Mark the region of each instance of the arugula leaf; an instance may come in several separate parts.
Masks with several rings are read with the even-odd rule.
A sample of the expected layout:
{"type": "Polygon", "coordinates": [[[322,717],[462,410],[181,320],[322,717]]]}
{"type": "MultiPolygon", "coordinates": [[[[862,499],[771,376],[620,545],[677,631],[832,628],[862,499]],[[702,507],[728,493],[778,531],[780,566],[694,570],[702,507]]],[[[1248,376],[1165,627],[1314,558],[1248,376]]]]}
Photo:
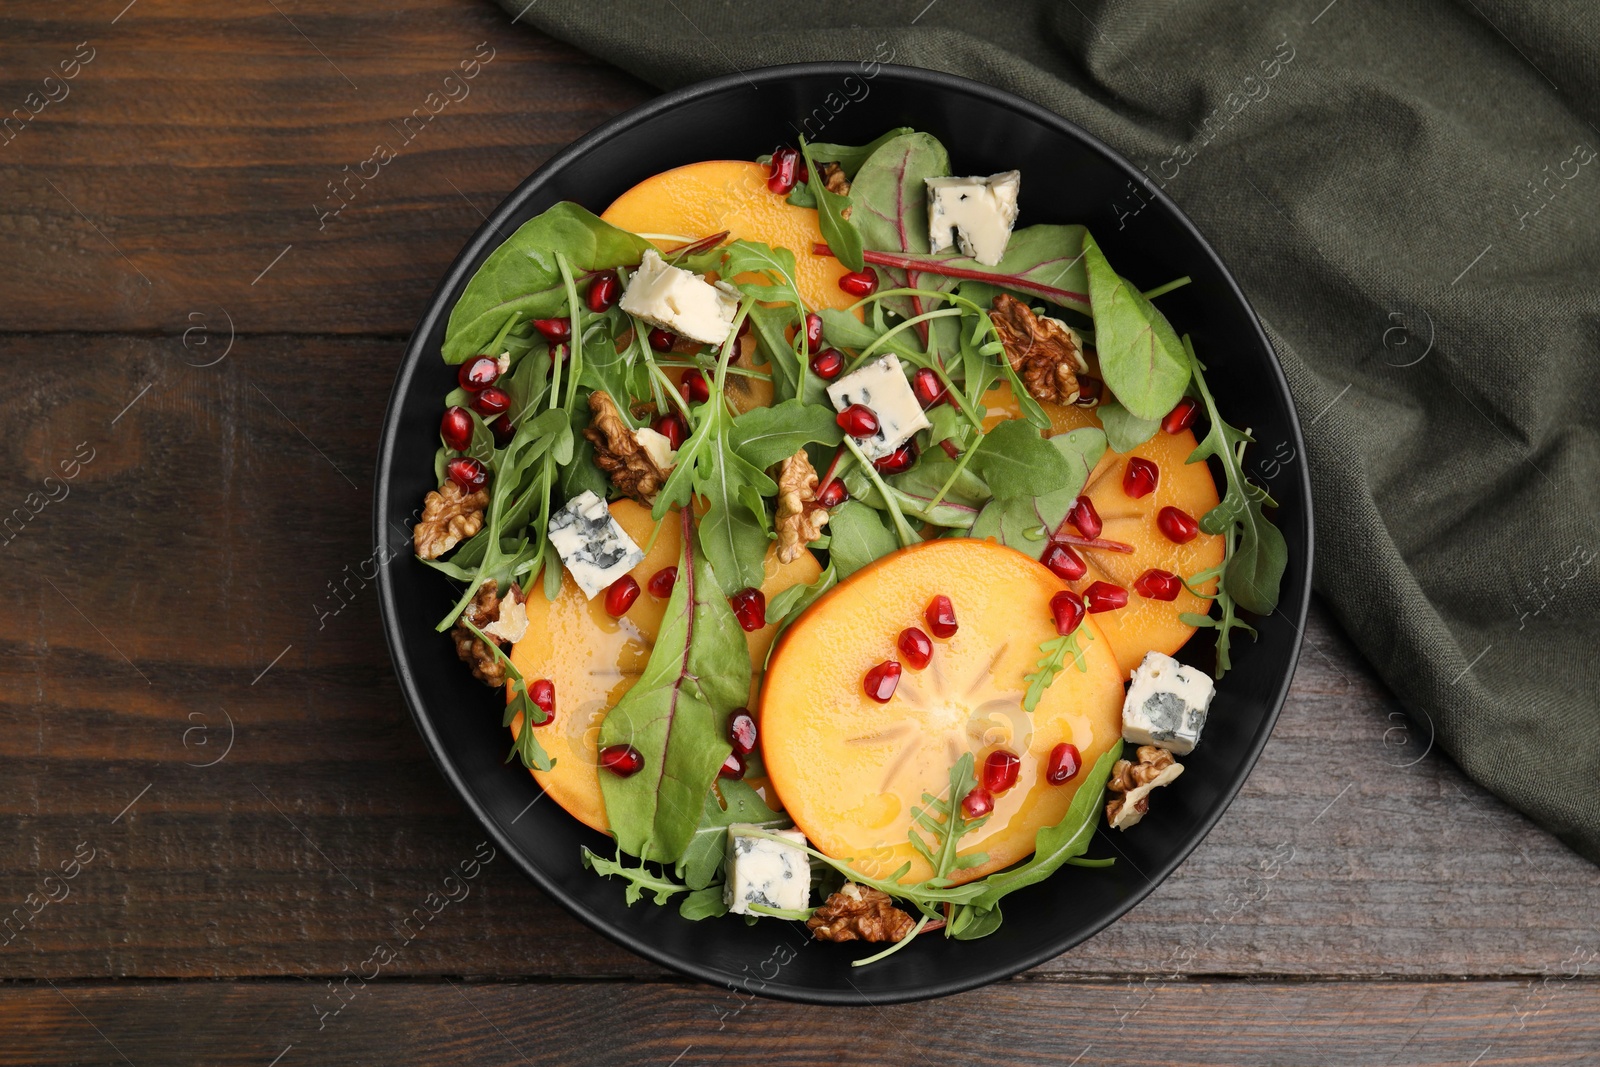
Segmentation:
{"type": "Polygon", "coordinates": [[[688,510],[681,512],[684,538],[678,577],[651,656],[639,680],[606,716],[600,727],[599,748],[629,743],[644,757],[642,770],[626,778],[602,774],[600,784],[612,832],[623,852],[645,859],[675,864],[683,855],[703,814],[706,796],[731,748],[722,729],[728,713],[748,700],[751,677],[749,653],[742,631],[707,560],[694,550],[695,534],[688,510]]]}
{"type": "Polygon", "coordinates": [[[839,195],[828,189],[808,144],[803,136],[798,140],[808,171],[808,186],[812,197],[815,201],[820,232],[835,256],[853,271],[863,270],[861,235],[850,219],[852,199],[847,195],[839,195]]]}
{"type": "Polygon", "coordinates": [[[791,586],[778,593],[769,601],[767,615],[769,622],[778,621],[781,627],[787,625],[837,583],[836,565],[831,561],[814,583],[791,586]]]}
{"type": "Polygon", "coordinates": [[[820,403],[824,398],[825,383],[815,375],[806,374],[801,360],[788,338],[787,330],[800,322],[800,310],[791,305],[767,306],[753,302],[747,306],[758,344],[758,354],[764,356],[771,367],[774,401],[781,402],[798,398],[807,403],[820,403]]]}
{"type": "Polygon", "coordinates": [[[725,852],[727,827],[736,823],[748,823],[774,830],[786,829],[794,825],[788,816],[772,810],[755,790],[742,779],[719,780],[707,794],[701,819],[674,871],[693,891],[707,888],[719,873],[725,852]]]}
{"type": "Polygon", "coordinates": [[[724,249],[725,258],[721,273],[734,280],[733,284],[749,298],[766,302],[788,304],[804,311],[805,303],[797,288],[795,255],[792,250],[747,240],[735,240],[724,249]],[[738,276],[747,273],[756,274],[766,281],[739,281],[738,276]]]}
{"type": "Polygon", "coordinates": [[[1023,680],[1029,683],[1022,704],[1025,711],[1033,712],[1045,691],[1064,668],[1066,655],[1071,654],[1080,673],[1088,670],[1078,639],[1080,633],[1089,640],[1094,640],[1094,636],[1081,624],[1071,634],[1059,636],[1042,642],[1039,647],[1043,655],[1036,664],[1036,671],[1025,675],[1023,680]]]}
{"type": "Polygon", "coordinates": [[[1159,419],[1165,416],[1183,395],[1191,374],[1190,362],[1173,328],[1162,313],[1141,292],[1115,273],[1094,241],[1086,233],[1083,244],[1099,360],[1104,383],[1128,412],[1141,419],[1159,419]]]}
{"type": "Polygon", "coordinates": [[[1113,765],[1121,755],[1123,744],[1120,738],[1095,764],[1080,784],[1063,819],[1053,826],[1041,828],[1036,834],[1034,855],[1021,865],[989,876],[983,880],[983,892],[970,904],[975,911],[992,910],[1005,895],[1045,879],[1066,862],[1081,855],[1087,848],[1099,823],[1105,787],[1113,765]]]}
{"type": "Polygon", "coordinates": [[[1287,564],[1288,548],[1282,533],[1265,516],[1262,508],[1276,505],[1266,490],[1250,481],[1243,470],[1243,451],[1253,440],[1248,431],[1241,431],[1224,422],[1203,376],[1203,365],[1198,361],[1188,337],[1184,338],[1184,351],[1192,367],[1195,384],[1210,420],[1209,430],[1186,462],[1194,463],[1214,456],[1224,468],[1226,490],[1220,504],[1200,518],[1200,528],[1211,535],[1235,530],[1238,540],[1226,558],[1220,585],[1239,606],[1258,615],[1270,614],[1276,607],[1281,579],[1287,564]]]}
{"type": "Polygon", "coordinates": [[[1104,430],[1109,447],[1115,452],[1126,453],[1153,437],[1160,426],[1160,419],[1140,419],[1133,415],[1120,403],[1114,399],[1107,397],[1094,409],[1104,430]]]}
{"type": "Polygon", "coordinates": [[[566,310],[565,287],[555,258],[558,251],[577,269],[592,271],[637,264],[652,245],[644,239],[607,223],[578,205],[564,200],[527,222],[485,259],[452,309],[441,353],[446,363],[458,364],[484,351],[513,313],[531,319],[558,316],[566,310]]]}
{"type": "Polygon", "coordinates": [[[969,752],[963,754],[951,768],[948,789],[942,798],[924,792],[921,806],[912,808],[908,838],[915,849],[927,860],[934,872],[928,883],[937,887],[948,886],[950,871],[987,862],[987,856],[969,856],[959,863],[956,854],[961,838],[987,821],[988,815],[969,820],[960,802],[978,784],[974,769],[974,755],[969,752]]]}
{"type": "Polygon", "coordinates": [[[764,469],[789,457],[807,444],[818,443],[830,446],[837,446],[843,437],[834,410],[792,398],[772,406],[754,408],[733,419],[729,441],[735,452],[753,467],[764,469]]]}
{"type": "Polygon", "coordinates": [[[630,907],[641,899],[647,891],[653,894],[657,905],[665,905],[674,894],[685,891],[687,887],[655,873],[644,866],[643,861],[637,868],[625,866],[620,849],[615,859],[608,859],[593,852],[586,846],[580,846],[583,865],[604,877],[618,876],[626,880],[625,902],[630,907]]]}
{"type": "Polygon", "coordinates": [[[691,890],[680,906],[679,913],[682,918],[692,921],[723,916],[729,912],[724,899],[724,890],[721,883],[698,890],[691,890]]]}
{"type": "MultiPolygon", "coordinates": [[[[760,586],[764,578],[765,557],[768,544],[765,522],[765,505],[761,497],[776,492],[776,485],[759,468],[752,467],[729,448],[724,429],[696,467],[694,485],[696,493],[706,501],[706,510],[698,525],[700,544],[711,567],[731,591],[760,586]]],[[[720,412],[714,417],[725,424],[727,414],[720,412]]]]}
{"type": "Polygon", "coordinates": [[[830,535],[829,551],[831,563],[841,581],[867,564],[899,548],[900,544],[896,536],[884,524],[877,511],[856,500],[847,500],[831,513],[828,526],[830,535]]]}

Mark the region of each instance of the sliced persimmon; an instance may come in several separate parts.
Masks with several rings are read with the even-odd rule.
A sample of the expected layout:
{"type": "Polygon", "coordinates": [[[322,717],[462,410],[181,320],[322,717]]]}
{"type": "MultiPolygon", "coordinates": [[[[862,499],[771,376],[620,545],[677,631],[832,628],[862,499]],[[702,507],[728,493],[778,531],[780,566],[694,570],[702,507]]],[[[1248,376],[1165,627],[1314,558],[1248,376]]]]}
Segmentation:
{"type": "MultiPolygon", "coordinates": [[[[1197,443],[1191,430],[1173,434],[1158,431],[1151,439],[1124,455],[1107,450],[1084,487],[1104,524],[1100,539],[1132,547],[1131,552],[1076,548],[1089,567],[1084,577],[1070,584],[1080,592],[1096,581],[1107,581],[1129,591],[1127,606],[1093,616],[1106,633],[1124,673],[1133,671],[1148,650],[1174,655],[1196,631],[1179,618],[1183,613],[1208,614],[1211,602],[1182,588],[1172,602],[1143,598],[1132,583],[1149,570],[1162,570],[1186,579],[1220,564],[1226,548],[1222,536],[1202,533],[1186,544],[1175,544],[1162,533],[1156,518],[1163,507],[1174,506],[1197,520],[1220,502],[1209,467],[1204,462],[1186,463],[1197,443]],[[1159,469],[1156,491],[1142,497],[1131,497],[1123,490],[1123,477],[1129,458],[1146,458],[1159,469]]],[[[1009,383],[1001,382],[985,394],[986,428],[1022,415],[1009,383]]],[[[1091,409],[1045,403],[1040,405],[1052,421],[1052,435],[1081,427],[1101,425],[1091,409]]],[[[1216,591],[1214,578],[1196,586],[1209,594],[1216,591]]]]}
{"type": "MultiPolygon", "coordinates": [[[[603,595],[588,601],[569,575],[563,574],[562,592],[550,602],[537,587],[529,593],[527,631],[512,649],[510,659],[527,680],[550,679],[555,686],[555,720],[538,728],[541,744],[556,763],[550,772],[531,771],[543,789],[570,814],[602,833],[609,829],[598,777],[597,741],[604,716],[635,683],[653,648],[669,600],[651,595],[648,581],[661,570],[678,566],[682,530],[676,510],[668,513],[657,529],[648,509],[630,500],[611,503],[611,513],[634,541],[647,549],[645,559],[630,572],[643,591],[624,617],[615,619],[605,611],[603,595]]],[[[815,582],[822,568],[808,551],[789,564],[778,564],[775,553],[769,551],[762,590],[770,598],[790,585],[815,582]]],[[[778,628],[775,623],[745,635],[759,686],[760,671],[778,628]]],[[[521,714],[511,722],[513,738],[521,731],[521,714]]]]}
{"type": "Polygon", "coordinates": [[[600,216],[609,223],[645,236],[664,249],[726,231],[731,238],[755,241],[795,252],[796,284],[804,301],[813,308],[846,308],[856,299],[841,291],[837,283],[848,269],[835,258],[812,254],[814,246],[823,241],[815,209],[794,206],[767,188],[767,168],[752,161],[716,160],[685,165],[651,176],[621,195],[600,216]]]}
{"type": "Polygon", "coordinates": [[[895,552],[861,569],[818,601],[786,631],[772,657],[761,702],[762,752],[771,783],[788,813],[817,849],[882,879],[909,862],[909,882],[933,873],[907,837],[924,792],[949,802],[950,768],[969,751],[980,769],[990,753],[1004,747],[1021,759],[1016,785],[996,796],[989,821],[962,838],[959,855],[987,854],[987,860],[951,875],[959,883],[1007,866],[1032,853],[1038,829],[1059,823],[1084,776],[1053,786],[1043,776],[1051,750],[1062,741],[1076,745],[1087,768],[1120,737],[1123,676],[1094,619],[1085,624],[1082,672],[1069,661],[1029,714],[1021,704],[1045,641],[1057,637],[1048,603],[1065,585],[1040,564],[1012,548],[973,539],[940,539],[895,552]],[[922,671],[905,667],[887,703],[868,698],[863,683],[869,669],[898,657],[897,636],[908,626],[930,631],[924,612],[939,594],[950,597],[959,628],[947,639],[934,638],[932,658],[922,671]]]}

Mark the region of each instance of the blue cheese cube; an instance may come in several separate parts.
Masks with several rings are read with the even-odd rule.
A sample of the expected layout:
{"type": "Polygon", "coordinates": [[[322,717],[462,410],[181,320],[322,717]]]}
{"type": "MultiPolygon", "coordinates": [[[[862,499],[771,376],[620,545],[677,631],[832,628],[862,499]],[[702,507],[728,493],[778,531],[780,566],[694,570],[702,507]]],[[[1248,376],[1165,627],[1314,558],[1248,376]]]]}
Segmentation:
{"type": "Polygon", "coordinates": [[[550,518],[547,535],[574,580],[590,600],[644,560],[644,553],[610,514],[607,502],[592,491],[586,491],[571,499],[550,518]]]}
{"type": "Polygon", "coordinates": [[[1214,692],[1213,680],[1206,673],[1158,652],[1150,651],[1132,674],[1123,709],[1123,738],[1135,745],[1154,745],[1178,755],[1190,753],[1198,742],[1214,692]]]}
{"type": "Polygon", "coordinates": [[[986,265],[997,265],[1003,256],[1018,214],[1020,172],[1012,170],[987,177],[943,177],[926,179],[931,251],[946,251],[958,245],[962,254],[986,265]]]}
{"type": "Polygon", "coordinates": [[[721,345],[727,338],[738,309],[739,291],[723,282],[709,283],[696,273],[667,264],[654,250],[648,250],[630,279],[620,302],[623,311],[655,326],[706,345],[721,345]]]}
{"type": "Polygon", "coordinates": [[[870,437],[855,439],[866,457],[874,460],[887,456],[917,432],[931,426],[907,379],[897,355],[889,354],[872,361],[829,386],[827,393],[836,410],[841,412],[853,404],[861,404],[872,410],[879,423],[878,431],[870,437]]]}
{"type": "Polygon", "coordinates": [[[798,830],[777,831],[776,835],[795,843],[789,844],[749,833],[760,828],[750,824],[733,824],[728,827],[725,872],[724,900],[730,912],[737,914],[761,914],[751,911],[750,905],[755,904],[768,908],[799,910],[808,908],[810,893],[810,864],[803,834],[798,830]]]}

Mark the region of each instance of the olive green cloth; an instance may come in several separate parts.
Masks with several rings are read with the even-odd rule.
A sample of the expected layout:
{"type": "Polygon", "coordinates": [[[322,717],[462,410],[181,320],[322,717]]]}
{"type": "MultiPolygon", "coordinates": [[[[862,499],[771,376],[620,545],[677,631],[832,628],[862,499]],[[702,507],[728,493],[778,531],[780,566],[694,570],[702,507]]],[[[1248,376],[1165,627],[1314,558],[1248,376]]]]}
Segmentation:
{"type": "MultiPolygon", "coordinates": [[[[1591,0],[1461,0],[1457,3],[1302,0],[1281,4],[1188,0],[889,0],[877,3],[590,0],[585,4],[499,0],[511,14],[664,88],[751,67],[815,60],[879,60],[948,71],[1017,93],[1068,117],[1145,169],[1191,217],[1233,270],[1268,330],[1295,394],[1309,455],[1258,456],[1256,462],[1309,463],[1317,513],[1316,587],[1415,721],[1472,776],[1593,860],[1600,861],[1600,565],[1596,382],[1600,359],[1600,7],[1591,0]]],[[[1385,758],[1354,745],[1348,759],[1385,758]]]]}

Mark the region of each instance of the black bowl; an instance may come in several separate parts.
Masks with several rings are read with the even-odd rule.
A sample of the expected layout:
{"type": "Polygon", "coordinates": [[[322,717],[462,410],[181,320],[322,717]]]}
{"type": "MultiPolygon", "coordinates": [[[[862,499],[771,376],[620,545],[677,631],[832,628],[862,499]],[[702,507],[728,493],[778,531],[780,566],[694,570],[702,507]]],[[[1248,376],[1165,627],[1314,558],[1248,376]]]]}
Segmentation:
{"type": "MultiPolygon", "coordinates": [[[[385,565],[379,585],[386,634],[407,704],[442,770],[500,848],[579,919],[645,958],[712,983],[783,998],[829,1004],[887,1003],[954,993],[1015,975],[1083,941],[1129,910],[1190,853],[1236,794],[1267,740],[1294,672],[1310,592],[1311,498],[1303,443],[1286,382],[1260,325],[1232,277],[1188,219],[1129,163],[1072,123],[1007,93],[956,77],[919,69],[844,63],[820,63],[769,68],[716,79],[669,93],[610,122],[555,156],[508,198],[461,252],[429,302],[400,368],[383,431],[376,479],[375,533],[385,565]],[[608,841],[548,803],[529,807],[541,792],[521,766],[507,765],[499,695],[470,680],[447,639],[432,629],[455,595],[440,575],[412,559],[408,531],[424,494],[435,486],[432,467],[441,402],[455,375],[438,357],[449,310],[482,260],[524,221],[564,199],[598,211],[639,180],[674,166],[715,158],[753,158],[796,137],[860,144],[900,124],[931,132],[948,147],[955,173],[1024,172],[1022,222],[1086,223],[1120,272],[1148,287],[1188,273],[1195,282],[1161,300],[1177,329],[1192,333],[1225,417],[1256,432],[1251,471],[1270,485],[1291,553],[1278,612],[1256,622],[1259,640],[1242,639],[1211,710],[1204,743],[1149,820],[1130,833],[1102,831],[1088,854],[1119,857],[1109,870],[1068,869],[1007,899],[1001,930],[973,943],[929,937],[873,966],[850,968],[862,949],[809,942],[798,925],[780,921],[682,920],[675,906],[624,905],[622,887],[581,867],[580,844],[602,851],[608,841]]],[[[1188,654],[1209,664],[1212,643],[1201,633],[1188,654]]]]}

